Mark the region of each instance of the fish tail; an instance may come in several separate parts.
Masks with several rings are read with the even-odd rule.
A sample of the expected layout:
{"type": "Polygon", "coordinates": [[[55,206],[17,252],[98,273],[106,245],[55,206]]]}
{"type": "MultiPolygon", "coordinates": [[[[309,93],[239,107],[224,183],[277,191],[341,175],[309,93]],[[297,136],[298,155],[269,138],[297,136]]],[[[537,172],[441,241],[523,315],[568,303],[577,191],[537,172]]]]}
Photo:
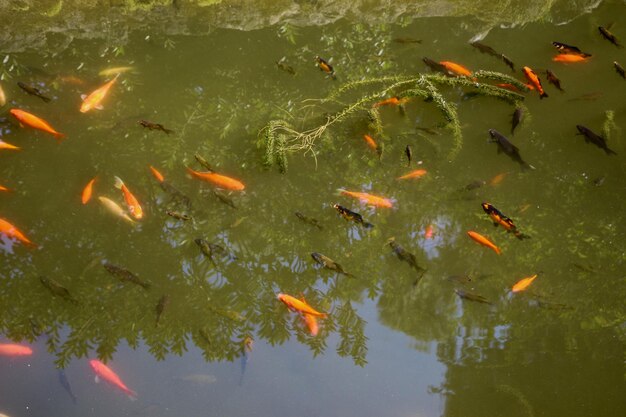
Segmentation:
{"type": "Polygon", "coordinates": [[[115,176],[115,187],[121,190],[124,185],[124,182],[117,176],[115,176]]]}
{"type": "Polygon", "coordinates": [[[616,152],[612,150],[607,147],[608,148],[604,148],[605,151],[607,155],[617,155],[617,153],[616,152]]]}
{"type": "Polygon", "coordinates": [[[501,251],[502,252],[500,248],[496,246],[494,246],[494,251],[499,255],[501,255],[501,251]]]}
{"type": "Polygon", "coordinates": [[[128,396],[131,401],[136,401],[138,397],[136,392],[130,389],[123,390],[128,396]]]}
{"type": "Polygon", "coordinates": [[[60,143],[62,139],[66,138],[66,135],[62,133],[56,132],[53,134],[56,140],[60,143]]]}
{"type": "Polygon", "coordinates": [[[549,97],[547,93],[544,90],[541,94],[540,92],[540,99],[546,98],[549,97]]]}

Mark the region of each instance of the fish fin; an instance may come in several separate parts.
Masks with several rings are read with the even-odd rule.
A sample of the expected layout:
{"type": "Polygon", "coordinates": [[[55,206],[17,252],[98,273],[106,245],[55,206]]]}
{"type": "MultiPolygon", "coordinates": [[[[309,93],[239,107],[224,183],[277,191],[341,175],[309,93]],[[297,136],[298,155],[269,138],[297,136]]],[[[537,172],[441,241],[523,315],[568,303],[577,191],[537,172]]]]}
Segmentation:
{"type": "Polygon", "coordinates": [[[87,97],[87,95],[85,94],[81,94],[81,100],[82,100],[84,101],[87,97]]]}
{"type": "Polygon", "coordinates": [[[100,381],[100,379],[98,375],[95,375],[94,380],[95,383],[99,383],[100,381]]]}
{"type": "Polygon", "coordinates": [[[123,181],[117,176],[115,176],[115,184],[114,184],[116,188],[121,189],[124,185],[123,181]]]}
{"type": "Polygon", "coordinates": [[[98,110],[102,110],[105,108],[102,105],[98,104],[93,107],[98,110]]]}

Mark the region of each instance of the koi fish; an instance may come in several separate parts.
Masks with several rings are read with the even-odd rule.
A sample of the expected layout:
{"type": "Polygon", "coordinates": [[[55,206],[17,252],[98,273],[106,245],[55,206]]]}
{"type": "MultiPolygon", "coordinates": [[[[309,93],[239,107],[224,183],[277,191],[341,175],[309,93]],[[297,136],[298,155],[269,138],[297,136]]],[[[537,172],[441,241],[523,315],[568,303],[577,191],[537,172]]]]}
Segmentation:
{"type": "Polygon", "coordinates": [[[551,71],[550,70],[546,70],[546,74],[548,82],[549,82],[562,92],[565,90],[561,87],[560,81],[556,75],[551,71]]]}
{"type": "Polygon", "coordinates": [[[244,377],[247,365],[250,359],[250,355],[253,349],[254,341],[251,336],[248,335],[243,339],[242,344],[241,369],[241,374],[239,382],[239,386],[241,386],[243,382],[244,377]]]}
{"type": "Polygon", "coordinates": [[[138,123],[145,128],[149,129],[150,130],[159,130],[169,135],[169,134],[174,133],[172,130],[165,128],[162,124],[158,123],[154,123],[146,120],[140,120],[138,123]]]}
{"type": "Polygon", "coordinates": [[[499,225],[503,227],[508,232],[512,232],[517,238],[521,240],[529,237],[525,235],[518,231],[515,225],[511,219],[501,213],[499,210],[489,203],[483,202],[482,207],[485,212],[492,220],[496,226],[499,225]]]}
{"type": "Polygon", "coordinates": [[[395,96],[378,102],[373,105],[375,108],[388,105],[401,105],[407,102],[408,98],[399,99],[397,96],[395,96]]]}
{"type": "Polygon", "coordinates": [[[420,266],[419,266],[416,258],[414,254],[404,249],[401,245],[396,242],[394,237],[392,237],[387,240],[387,245],[389,245],[398,258],[403,261],[406,262],[420,274],[418,281],[418,283],[426,270],[420,266]]]}
{"type": "Polygon", "coordinates": [[[343,274],[350,277],[354,277],[354,275],[345,271],[342,266],[326,256],[320,253],[314,252],[311,255],[315,262],[327,269],[343,274]]]}
{"type": "Polygon", "coordinates": [[[501,58],[506,65],[511,69],[511,71],[515,72],[515,65],[512,60],[505,55],[503,54],[501,54],[501,58]]]}
{"type": "Polygon", "coordinates": [[[0,149],[13,150],[20,150],[20,148],[18,147],[8,143],[1,140],[0,141],[0,149]]]}
{"type": "Polygon", "coordinates": [[[616,61],[613,62],[614,67],[618,73],[622,78],[626,79],[626,70],[616,61]]]}
{"type": "Polygon", "coordinates": [[[339,189],[340,194],[348,196],[359,199],[361,202],[378,207],[384,207],[389,208],[393,207],[392,201],[386,198],[369,194],[368,193],[348,191],[347,190],[339,189]]]}
{"type": "Polygon", "coordinates": [[[187,214],[174,211],[170,210],[166,210],[166,214],[171,217],[176,219],[179,220],[187,221],[192,219],[192,217],[191,216],[187,214]]]}
{"type": "MultiPolygon", "coordinates": [[[[303,318],[311,336],[317,336],[319,331],[319,327],[318,322],[315,316],[310,314],[303,313],[303,318]]],[[[301,300],[304,301],[304,298],[301,300]]]]}
{"type": "Polygon", "coordinates": [[[398,180],[406,179],[419,178],[427,174],[427,171],[423,169],[419,169],[412,171],[402,176],[395,178],[398,180]]]}
{"type": "Polygon", "coordinates": [[[363,137],[369,147],[377,153],[379,157],[382,155],[382,149],[370,135],[365,134],[363,137]]]}
{"type": "Polygon", "coordinates": [[[22,125],[26,125],[35,129],[43,131],[51,134],[59,141],[66,136],[58,132],[54,129],[44,120],[32,114],[22,110],[18,109],[11,109],[10,112],[20,123],[22,125]]]}
{"type": "Polygon", "coordinates": [[[141,279],[134,273],[124,268],[110,263],[105,260],[102,264],[105,270],[123,282],[130,282],[140,286],[147,290],[152,286],[147,282],[141,279]]]}
{"type": "Polygon", "coordinates": [[[119,72],[113,79],[97,89],[87,96],[84,95],[82,96],[83,102],[80,108],[80,112],[84,113],[94,108],[101,110],[102,108],[101,103],[108,93],[109,89],[113,86],[119,76],[119,72]]]}
{"type": "Polygon", "coordinates": [[[533,281],[537,278],[538,274],[532,275],[534,276],[524,278],[518,281],[518,282],[513,285],[512,290],[513,293],[519,292],[524,290],[531,285],[533,281]]]}
{"type": "Polygon", "coordinates": [[[28,356],[32,355],[33,351],[30,347],[17,344],[0,344],[0,356],[28,356]]]}
{"type": "Polygon", "coordinates": [[[0,218],[0,234],[3,234],[10,238],[14,238],[18,240],[27,245],[31,246],[36,247],[37,245],[30,241],[22,232],[9,222],[5,220],[0,218]]]}
{"type": "Polygon", "coordinates": [[[467,233],[469,237],[475,241],[476,242],[482,245],[491,249],[499,255],[501,254],[501,249],[498,247],[492,242],[487,238],[480,234],[474,231],[468,231],[467,233]]]}
{"type": "Polygon", "coordinates": [[[277,297],[280,301],[284,303],[291,311],[297,311],[315,316],[316,317],[326,318],[328,314],[319,312],[313,308],[307,303],[287,294],[279,293],[277,297]]]}
{"type": "Polygon", "coordinates": [[[441,72],[447,75],[452,75],[445,66],[429,58],[425,57],[423,57],[423,62],[434,71],[437,72],[441,72]]]}
{"type": "Polygon", "coordinates": [[[552,61],[557,62],[571,63],[588,61],[587,60],[590,58],[580,55],[576,54],[558,54],[552,58],[552,61]]]}
{"type": "Polygon", "coordinates": [[[505,137],[494,129],[490,129],[489,132],[493,142],[496,142],[498,145],[498,153],[503,152],[507,155],[512,159],[517,162],[521,165],[523,169],[532,168],[532,166],[525,162],[521,157],[518,148],[514,145],[505,137]]]}
{"type": "Polygon", "coordinates": [[[245,189],[245,185],[238,180],[222,175],[218,174],[214,172],[199,172],[187,167],[187,172],[194,177],[199,179],[213,184],[220,188],[228,189],[231,190],[240,191],[245,189]]]}
{"type": "Polygon", "coordinates": [[[168,182],[166,182],[164,177],[157,169],[152,166],[149,166],[153,176],[156,178],[160,185],[163,190],[171,195],[175,199],[179,200],[189,209],[191,206],[191,200],[185,195],[180,191],[168,182]]]}
{"type": "Polygon", "coordinates": [[[614,35],[605,28],[601,26],[598,27],[599,31],[603,37],[612,43],[616,46],[621,47],[621,45],[615,35],[614,35]]]}
{"type": "Polygon", "coordinates": [[[307,216],[298,211],[294,212],[295,216],[299,218],[302,221],[316,227],[321,231],[324,227],[320,224],[318,220],[307,216]]]}
{"type": "Polygon", "coordinates": [[[364,221],[363,217],[358,213],[352,211],[338,204],[334,204],[333,206],[345,220],[349,221],[353,221],[361,225],[366,228],[371,228],[375,226],[370,223],[364,221]]]}
{"type": "Polygon", "coordinates": [[[481,53],[485,53],[489,55],[491,55],[495,57],[500,57],[500,54],[493,49],[493,48],[478,41],[473,41],[475,42],[470,42],[470,45],[478,49],[481,53]]]}
{"type": "Polygon", "coordinates": [[[329,75],[331,78],[336,79],[334,68],[325,60],[319,56],[315,56],[315,58],[314,58],[318,65],[319,69],[329,75]]]}
{"type": "Polygon", "coordinates": [[[115,372],[99,360],[91,359],[89,363],[92,369],[96,375],[96,382],[99,382],[99,378],[101,378],[107,382],[120,390],[126,394],[132,399],[136,399],[137,395],[133,390],[129,389],[115,372]]]}
{"type": "Polygon", "coordinates": [[[119,177],[115,176],[115,187],[122,191],[127,205],[131,214],[134,218],[138,220],[143,218],[143,211],[141,206],[136,198],[130,191],[119,177]]]}
{"type": "Polygon", "coordinates": [[[58,296],[62,298],[75,304],[79,304],[77,300],[73,298],[68,290],[56,281],[53,279],[42,276],[40,276],[39,279],[43,286],[47,288],[53,295],[58,296]]]}
{"type": "Polygon", "coordinates": [[[439,64],[444,67],[447,71],[458,76],[463,76],[470,77],[472,73],[470,70],[463,66],[459,64],[449,61],[440,61],[439,64]]]}
{"type": "Polygon", "coordinates": [[[101,77],[106,77],[114,75],[118,75],[123,73],[135,71],[135,67],[129,66],[122,66],[118,67],[108,68],[100,71],[98,75],[103,76],[101,77]]]}
{"type": "Polygon", "coordinates": [[[410,166],[412,158],[412,150],[411,146],[407,144],[405,150],[405,154],[407,158],[407,167],[410,166]]]}
{"type": "Polygon", "coordinates": [[[41,98],[43,101],[47,103],[51,101],[51,99],[50,98],[45,96],[38,88],[30,86],[20,81],[16,82],[20,88],[28,94],[31,95],[41,98]]]}
{"type": "Polygon", "coordinates": [[[500,184],[506,176],[508,174],[506,172],[498,174],[491,179],[490,178],[489,185],[492,186],[496,186],[500,184]]]}
{"type": "Polygon", "coordinates": [[[512,116],[512,123],[511,134],[514,134],[514,131],[521,121],[523,116],[523,110],[521,107],[517,107],[519,108],[516,108],[512,116]]]}
{"type": "Polygon", "coordinates": [[[590,142],[599,147],[605,151],[607,155],[617,155],[617,153],[612,150],[608,148],[606,141],[604,138],[598,135],[586,127],[581,125],[576,125],[577,129],[578,129],[579,133],[585,136],[585,140],[588,144],[590,142]]]}
{"type": "Polygon", "coordinates": [[[10,190],[10,189],[4,186],[0,185],[0,191],[9,192],[10,190]]]}
{"type": "Polygon", "coordinates": [[[577,55],[581,56],[585,58],[587,57],[591,57],[591,54],[585,53],[581,51],[578,47],[570,45],[555,41],[553,41],[552,44],[554,46],[559,50],[559,52],[566,54],[577,55]]]}
{"type": "Polygon", "coordinates": [[[472,292],[466,291],[459,289],[455,289],[454,291],[460,298],[480,303],[487,304],[491,305],[492,303],[489,301],[483,296],[472,292]]]}
{"type": "Polygon", "coordinates": [[[432,224],[429,224],[426,228],[424,234],[425,239],[432,239],[434,235],[434,228],[432,224]]]}
{"type": "Polygon", "coordinates": [[[531,84],[537,89],[540,94],[540,99],[541,99],[548,96],[543,89],[539,78],[533,70],[529,67],[525,66],[524,68],[523,66],[523,72],[526,78],[529,82],[531,84]]]}
{"type": "Polygon", "coordinates": [[[99,196],[98,199],[105,207],[108,211],[132,224],[135,224],[135,222],[132,218],[128,216],[124,210],[116,203],[108,198],[107,197],[99,196]]]}
{"type": "Polygon", "coordinates": [[[89,202],[92,196],[93,186],[97,177],[95,177],[91,180],[90,180],[84,188],[82,192],[81,200],[83,205],[87,204],[88,200],[89,202]]]}
{"type": "Polygon", "coordinates": [[[154,177],[156,178],[159,183],[163,183],[165,179],[163,175],[155,168],[153,166],[149,166],[149,168],[151,171],[154,177]]]}

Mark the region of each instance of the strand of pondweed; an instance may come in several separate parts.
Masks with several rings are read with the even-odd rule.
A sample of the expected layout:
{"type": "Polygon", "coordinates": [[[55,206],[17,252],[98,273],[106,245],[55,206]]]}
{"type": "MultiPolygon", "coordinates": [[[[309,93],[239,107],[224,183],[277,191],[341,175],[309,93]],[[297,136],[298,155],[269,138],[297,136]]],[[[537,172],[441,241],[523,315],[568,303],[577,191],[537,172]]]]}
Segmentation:
{"type": "Polygon", "coordinates": [[[608,142],[610,141],[612,135],[611,134],[612,130],[616,129],[617,127],[614,120],[614,111],[612,110],[607,110],[605,113],[605,119],[602,128],[603,135],[605,140],[608,142]]]}
{"type": "Polygon", "coordinates": [[[350,82],[342,86],[338,89],[333,92],[325,99],[322,101],[330,101],[334,100],[345,92],[357,88],[377,84],[393,82],[394,84],[400,82],[414,79],[414,77],[406,76],[384,76],[386,77],[381,77],[364,79],[350,82]]]}

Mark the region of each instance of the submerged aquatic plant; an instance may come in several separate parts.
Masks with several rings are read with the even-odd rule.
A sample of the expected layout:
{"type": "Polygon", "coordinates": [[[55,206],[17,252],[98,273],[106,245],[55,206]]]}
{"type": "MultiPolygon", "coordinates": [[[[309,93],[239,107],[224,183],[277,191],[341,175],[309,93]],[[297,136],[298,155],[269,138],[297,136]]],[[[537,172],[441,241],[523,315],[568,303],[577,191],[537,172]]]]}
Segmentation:
{"type": "MultiPolygon", "coordinates": [[[[416,97],[428,102],[432,102],[440,111],[445,120],[445,127],[449,129],[454,140],[447,157],[454,160],[462,148],[462,133],[456,105],[445,98],[442,89],[447,86],[473,89],[475,94],[496,98],[518,107],[522,107],[523,95],[483,82],[492,81],[511,84],[521,91],[528,91],[523,83],[512,77],[501,73],[489,71],[478,71],[473,74],[473,79],[462,77],[451,77],[436,73],[400,76],[388,76],[351,81],[341,86],[326,98],[317,100],[306,100],[324,105],[342,103],[338,100],[350,91],[359,91],[361,95],[330,116],[325,113],[323,122],[312,127],[297,129],[293,123],[280,119],[270,121],[259,133],[259,145],[264,147],[263,163],[267,166],[278,166],[281,172],[287,172],[287,154],[302,151],[316,155],[316,142],[327,133],[329,128],[342,122],[353,116],[361,115],[367,117],[369,126],[377,134],[383,134],[383,125],[377,108],[372,105],[381,98],[393,94],[401,99],[416,97]]],[[[299,120],[299,124],[306,125],[310,117],[302,116],[299,120]]]]}

